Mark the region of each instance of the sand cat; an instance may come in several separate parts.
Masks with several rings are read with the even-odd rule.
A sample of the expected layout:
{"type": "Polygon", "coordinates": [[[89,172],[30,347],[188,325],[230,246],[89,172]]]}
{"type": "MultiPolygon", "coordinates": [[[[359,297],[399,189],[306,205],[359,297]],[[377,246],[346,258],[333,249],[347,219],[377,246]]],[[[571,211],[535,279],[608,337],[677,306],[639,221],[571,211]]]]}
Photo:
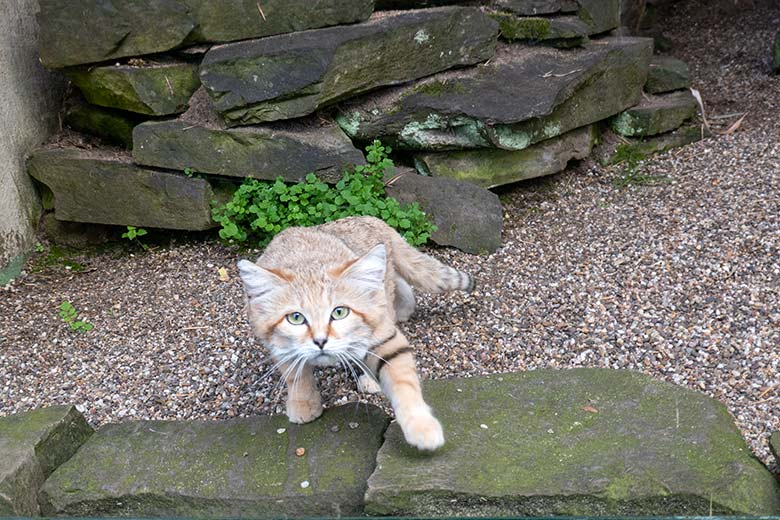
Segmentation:
{"type": "Polygon", "coordinates": [[[289,421],[296,423],[306,423],[319,417],[323,410],[321,399],[313,374],[313,367],[341,365],[348,369],[355,365],[365,371],[358,381],[365,391],[383,391],[390,401],[407,443],[421,450],[434,450],[444,444],[443,429],[423,399],[412,348],[395,323],[409,319],[414,310],[413,287],[422,291],[472,290],[473,284],[470,275],[447,266],[410,246],[398,233],[382,221],[372,217],[351,217],[309,228],[290,228],[278,233],[255,264],[243,259],[238,265],[248,299],[249,321],[257,338],[271,351],[288,389],[286,408],[289,421]]]}

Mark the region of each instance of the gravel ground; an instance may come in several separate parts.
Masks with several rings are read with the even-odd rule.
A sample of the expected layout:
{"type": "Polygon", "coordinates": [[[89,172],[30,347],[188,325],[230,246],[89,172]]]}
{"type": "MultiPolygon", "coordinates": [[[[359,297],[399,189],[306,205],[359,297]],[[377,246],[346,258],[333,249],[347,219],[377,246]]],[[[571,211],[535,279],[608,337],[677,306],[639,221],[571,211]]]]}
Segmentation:
{"type": "MultiPolygon", "coordinates": [[[[417,349],[424,379],[550,367],[590,366],[632,369],[707,393],[727,404],[758,457],[777,471],[767,448],[768,432],[780,429],[780,183],[780,80],[768,77],[771,35],[780,25],[780,7],[759,0],[755,11],[722,18],[706,7],[708,0],[689,0],[665,12],[666,33],[676,45],[673,53],[690,63],[696,87],[702,91],[710,115],[750,112],[737,133],[704,141],[645,162],[643,173],[665,177],[662,182],[619,189],[611,180],[622,171],[583,163],[574,171],[501,191],[507,214],[503,248],[489,257],[474,257],[449,249],[433,249],[432,255],[475,274],[479,287],[472,295],[421,296],[416,316],[404,327],[417,349]]],[[[250,338],[235,263],[239,254],[211,240],[175,240],[166,246],[129,255],[126,246],[78,259],[85,270],[67,269],[59,262],[36,272],[46,253],[37,255],[24,275],[0,292],[0,415],[53,403],[78,403],[93,424],[136,418],[217,418],[282,412],[277,377],[261,378],[270,365],[263,350],[250,338]],[[95,328],[84,334],[72,332],[58,316],[58,305],[68,299],[95,328]],[[217,274],[220,267],[227,268],[227,280],[217,274]]],[[[345,373],[328,369],[321,382],[328,405],[361,399],[345,373]]],[[[726,127],[733,119],[716,120],[726,127]]]]}

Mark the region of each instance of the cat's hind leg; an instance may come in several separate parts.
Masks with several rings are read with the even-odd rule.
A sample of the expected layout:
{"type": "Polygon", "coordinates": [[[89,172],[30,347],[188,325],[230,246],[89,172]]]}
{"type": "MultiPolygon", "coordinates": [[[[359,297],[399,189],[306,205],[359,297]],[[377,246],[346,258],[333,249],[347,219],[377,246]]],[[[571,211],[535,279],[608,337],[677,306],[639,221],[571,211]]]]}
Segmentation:
{"type": "Polygon", "coordinates": [[[396,320],[398,322],[405,322],[411,317],[415,309],[415,301],[413,289],[404,279],[399,276],[395,276],[395,290],[394,305],[396,320]]]}

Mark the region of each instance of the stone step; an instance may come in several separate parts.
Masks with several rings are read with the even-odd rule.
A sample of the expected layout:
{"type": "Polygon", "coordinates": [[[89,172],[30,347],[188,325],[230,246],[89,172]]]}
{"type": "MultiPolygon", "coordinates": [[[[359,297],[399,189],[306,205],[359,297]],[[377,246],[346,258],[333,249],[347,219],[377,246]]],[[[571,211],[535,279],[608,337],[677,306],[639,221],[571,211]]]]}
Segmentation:
{"type": "Polygon", "coordinates": [[[578,369],[562,371],[540,370],[475,378],[428,381],[423,393],[444,427],[446,442],[444,449],[425,457],[406,446],[400,428],[394,423],[388,429],[366,492],[366,513],[374,515],[438,516],[642,516],[777,515],[780,511],[780,487],[770,472],[753,456],[724,405],[705,395],[631,372],[600,369],[578,369]]]}
{"type": "Polygon", "coordinates": [[[211,220],[210,201],[225,197],[205,179],[188,177],[181,173],[154,170],[133,165],[127,152],[109,149],[85,149],[53,146],[34,151],[27,160],[27,171],[34,178],[45,185],[53,192],[56,219],[64,221],[188,230],[200,230],[212,228],[216,224],[211,220]]]}
{"type": "Polygon", "coordinates": [[[685,121],[695,116],[698,109],[698,104],[690,91],[685,90],[664,94],[647,96],[637,105],[619,114],[610,120],[610,127],[617,133],[626,137],[641,137],[652,136],[668,132],[680,127],[685,121]]]}
{"type": "Polygon", "coordinates": [[[487,147],[520,150],[535,143],[608,118],[640,102],[652,48],[652,40],[643,38],[615,37],[591,42],[583,47],[564,51],[552,48],[517,45],[500,45],[496,56],[487,65],[437,74],[424,80],[385,90],[340,104],[336,120],[349,136],[358,140],[379,139],[400,149],[423,150],[448,150],[487,147]]]}
{"type": "Polygon", "coordinates": [[[354,404],[327,410],[322,417],[306,425],[291,425],[285,416],[244,418],[221,422],[197,421],[180,422],[138,421],[104,426],[65,464],[47,480],[40,493],[42,511],[44,515],[97,517],[105,516],[202,517],[274,517],[357,516],[362,513],[366,481],[374,467],[376,454],[389,419],[382,411],[372,405],[354,404]]]}
{"type": "Polygon", "coordinates": [[[184,112],[188,107],[189,99],[200,86],[196,64],[172,61],[152,61],[140,60],[140,65],[123,64],[71,69],[66,72],[67,77],[80,89],[89,103],[105,107],[118,109],[153,116],[162,116],[184,112]]]}
{"type": "Polygon", "coordinates": [[[366,163],[363,155],[352,143],[337,125],[319,119],[301,120],[227,129],[221,124],[205,91],[199,91],[193,98],[191,110],[178,119],[169,121],[150,121],[135,127],[134,136],[133,161],[138,164],[178,170],[191,169],[196,172],[235,177],[250,177],[273,180],[280,176],[291,182],[300,182],[309,173],[313,173],[326,182],[336,183],[345,171],[355,165],[366,163]]]}
{"type": "Polygon", "coordinates": [[[40,28],[40,56],[45,67],[56,68],[113,60],[118,58],[164,52],[179,47],[198,43],[235,41],[362,21],[370,17],[373,7],[371,0],[236,0],[123,0],[119,2],[107,2],[99,0],[41,0],[38,21],[40,28]]]}
{"type": "Polygon", "coordinates": [[[569,161],[582,159],[588,156],[598,136],[595,125],[581,128],[517,151],[494,149],[488,149],[427,153],[415,155],[416,164],[421,173],[438,177],[447,177],[475,184],[484,188],[490,188],[519,181],[557,173],[565,169],[569,161]]]}
{"type": "Polygon", "coordinates": [[[690,78],[688,65],[684,62],[678,59],[667,56],[653,56],[650,62],[647,81],[644,87],[646,92],[654,94],[667,92],[690,87],[690,78]]]}
{"type": "Polygon", "coordinates": [[[344,27],[321,29],[213,47],[206,55],[201,65],[200,78],[214,100],[215,106],[229,126],[251,124],[303,116],[331,103],[383,86],[403,83],[453,67],[474,64],[488,59],[494,54],[498,25],[477,8],[443,7],[415,11],[403,11],[393,14],[379,13],[366,23],[344,27]]]}
{"type": "Polygon", "coordinates": [[[84,418],[73,406],[56,406],[0,418],[0,517],[12,516],[25,517],[40,516],[37,498],[37,494],[45,479],[58,467],[73,456],[77,449],[92,435],[93,431],[84,418]]]}
{"type": "Polygon", "coordinates": [[[501,235],[503,224],[503,208],[497,195],[470,183],[444,177],[434,177],[419,175],[412,169],[398,168],[388,179],[387,193],[403,204],[417,202],[438,228],[431,236],[431,240],[437,244],[445,246],[452,246],[471,254],[489,254],[501,247],[501,235]]]}

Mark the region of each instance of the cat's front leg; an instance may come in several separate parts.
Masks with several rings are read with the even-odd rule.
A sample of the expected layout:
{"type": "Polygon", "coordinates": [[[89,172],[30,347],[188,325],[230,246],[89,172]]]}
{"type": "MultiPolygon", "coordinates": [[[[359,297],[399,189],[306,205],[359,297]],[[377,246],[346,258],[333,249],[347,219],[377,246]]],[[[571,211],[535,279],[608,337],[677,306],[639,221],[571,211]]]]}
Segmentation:
{"type": "Polygon", "coordinates": [[[374,349],[378,361],[376,371],[382,389],[389,399],[395,412],[396,419],[404,434],[406,441],[411,445],[422,450],[434,450],[444,445],[444,437],[441,425],[431,412],[430,408],[424,401],[417,372],[412,348],[402,333],[396,329],[395,334],[388,340],[374,349]]]}
{"type": "Polygon", "coordinates": [[[288,391],[286,406],[286,412],[290,422],[301,424],[312,421],[321,415],[323,411],[321,396],[314,378],[313,369],[310,365],[305,365],[299,370],[295,368],[291,369],[286,365],[282,365],[282,374],[287,374],[285,379],[288,391]]]}

